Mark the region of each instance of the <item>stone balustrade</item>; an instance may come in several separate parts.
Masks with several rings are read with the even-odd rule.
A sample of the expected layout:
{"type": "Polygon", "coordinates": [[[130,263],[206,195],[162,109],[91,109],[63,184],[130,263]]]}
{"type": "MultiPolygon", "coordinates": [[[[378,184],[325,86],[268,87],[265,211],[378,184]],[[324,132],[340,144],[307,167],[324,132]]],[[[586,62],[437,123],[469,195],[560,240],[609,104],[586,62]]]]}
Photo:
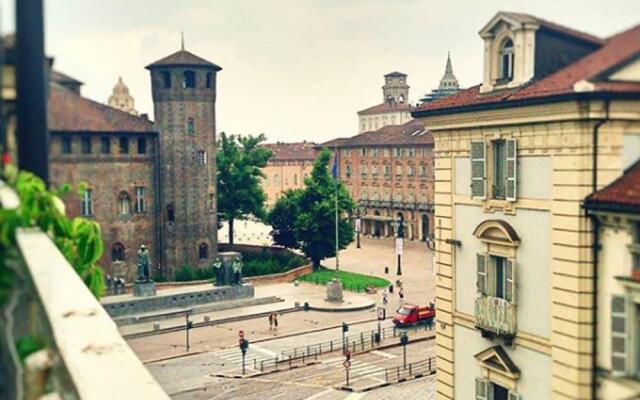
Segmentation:
{"type": "Polygon", "coordinates": [[[515,336],[517,329],[517,321],[516,306],[510,302],[503,299],[489,296],[481,296],[475,299],[475,326],[480,329],[488,333],[498,336],[504,336],[511,337],[515,336]]]}

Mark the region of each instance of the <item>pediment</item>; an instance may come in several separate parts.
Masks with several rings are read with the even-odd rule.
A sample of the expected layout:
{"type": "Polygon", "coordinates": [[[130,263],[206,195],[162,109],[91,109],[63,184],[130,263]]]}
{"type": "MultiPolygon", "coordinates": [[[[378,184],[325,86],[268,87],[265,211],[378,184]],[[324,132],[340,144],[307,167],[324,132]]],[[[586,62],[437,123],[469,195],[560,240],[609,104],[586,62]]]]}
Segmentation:
{"type": "Polygon", "coordinates": [[[517,379],[520,374],[520,370],[501,346],[493,346],[479,353],[474,356],[483,367],[491,370],[512,379],[517,379]]]}
{"type": "Polygon", "coordinates": [[[519,246],[520,240],[514,228],[510,224],[505,221],[496,219],[491,220],[486,220],[480,223],[475,229],[473,233],[478,239],[489,242],[493,242],[503,244],[514,246],[519,246]]]}
{"type": "Polygon", "coordinates": [[[482,38],[495,36],[498,33],[503,30],[511,30],[526,24],[533,26],[540,25],[534,20],[528,16],[513,14],[514,13],[499,12],[478,32],[482,38]]]}

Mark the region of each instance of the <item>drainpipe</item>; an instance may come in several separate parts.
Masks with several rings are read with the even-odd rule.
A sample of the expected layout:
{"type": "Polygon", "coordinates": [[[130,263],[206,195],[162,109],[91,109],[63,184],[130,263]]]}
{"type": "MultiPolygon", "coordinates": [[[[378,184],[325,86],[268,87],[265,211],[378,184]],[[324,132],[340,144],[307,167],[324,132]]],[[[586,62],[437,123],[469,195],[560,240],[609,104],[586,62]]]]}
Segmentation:
{"type": "MultiPolygon", "coordinates": [[[[597,393],[597,341],[598,329],[597,325],[598,291],[598,260],[600,244],[599,237],[599,222],[596,215],[589,214],[593,223],[593,234],[592,255],[594,270],[592,291],[593,295],[592,320],[593,321],[592,360],[592,371],[591,394],[591,398],[595,400],[597,393]]],[[[609,119],[610,100],[606,99],[604,104],[605,108],[605,116],[594,125],[592,133],[592,146],[593,150],[592,155],[592,193],[596,192],[598,183],[597,177],[598,165],[598,150],[599,130],[609,119]]]]}

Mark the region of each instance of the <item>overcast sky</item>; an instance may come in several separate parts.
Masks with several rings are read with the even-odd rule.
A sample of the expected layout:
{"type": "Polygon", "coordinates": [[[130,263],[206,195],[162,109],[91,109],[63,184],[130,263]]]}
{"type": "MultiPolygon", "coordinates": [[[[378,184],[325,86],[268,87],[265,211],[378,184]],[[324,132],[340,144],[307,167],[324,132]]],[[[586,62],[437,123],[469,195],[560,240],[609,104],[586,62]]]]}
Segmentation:
{"type": "MultiPolygon", "coordinates": [[[[436,85],[443,74],[447,52],[450,48],[455,75],[464,87],[479,83],[482,75],[482,42],[477,33],[498,10],[524,12],[603,37],[616,33],[640,22],[640,0],[634,0],[541,0],[535,1],[497,0],[287,0],[46,0],[46,52],[55,58],[55,68],[84,82],[83,95],[105,103],[118,76],[122,76],[134,96],[138,112],[153,114],[149,75],[143,66],[180,49],[180,31],[184,30],[186,49],[223,67],[218,76],[219,87],[217,104],[218,130],[230,133],[265,133],[271,141],[327,140],[357,134],[357,111],[381,102],[382,75],[395,70],[407,73],[411,100],[415,101],[436,85]]],[[[3,4],[3,31],[12,30],[12,0],[1,0],[3,4]]]]}

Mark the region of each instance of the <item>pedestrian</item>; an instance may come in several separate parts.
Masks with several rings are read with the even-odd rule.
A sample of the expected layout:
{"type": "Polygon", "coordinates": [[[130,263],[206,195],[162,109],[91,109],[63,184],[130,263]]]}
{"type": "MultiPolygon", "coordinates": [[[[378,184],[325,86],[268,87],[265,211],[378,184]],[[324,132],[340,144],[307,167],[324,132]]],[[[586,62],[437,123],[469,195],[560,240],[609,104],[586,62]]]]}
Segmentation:
{"type": "Polygon", "coordinates": [[[400,304],[402,305],[404,302],[404,291],[403,287],[400,287],[398,294],[399,296],[400,304]]]}
{"type": "Polygon", "coordinates": [[[274,313],[273,315],[274,315],[273,321],[275,329],[277,330],[278,326],[278,323],[277,314],[274,313]]]}
{"type": "Polygon", "coordinates": [[[388,303],[388,294],[386,289],[385,288],[382,295],[383,301],[383,305],[387,305],[388,303]]]}
{"type": "Polygon", "coordinates": [[[269,320],[269,329],[271,330],[273,329],[274,317],[273,319],[274,314],[272,313],[270,313],[268,318],[269,320]]]}

